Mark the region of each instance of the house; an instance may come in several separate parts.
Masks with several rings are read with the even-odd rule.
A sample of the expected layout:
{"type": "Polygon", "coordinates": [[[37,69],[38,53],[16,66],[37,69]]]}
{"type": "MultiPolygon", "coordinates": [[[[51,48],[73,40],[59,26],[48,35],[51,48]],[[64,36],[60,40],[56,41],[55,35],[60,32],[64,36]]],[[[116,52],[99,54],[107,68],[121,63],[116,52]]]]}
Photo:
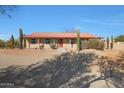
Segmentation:
{"type": "MultiPolygon", "coordinates": [[[[37,32],[27,35],[24,36],[25,42],[25,47],[28,48],[39,48],[40,45],[44,45],[44,48],[50,48],[50,44],[53,43],[57,44],[57,46],[61,48],[72,49],[77,49],[77,41],[76,43],[77,38],[77,34],[75,33],[65,33],[67,32],[63,33],[46,33],[40,32],[37,32]]],[[[81,42],[91,39],[97,39],[95,38],[100,39],[101,39],[101,38],[91,34],[87,33],[80,33],[80,36],[81,42]]]]}

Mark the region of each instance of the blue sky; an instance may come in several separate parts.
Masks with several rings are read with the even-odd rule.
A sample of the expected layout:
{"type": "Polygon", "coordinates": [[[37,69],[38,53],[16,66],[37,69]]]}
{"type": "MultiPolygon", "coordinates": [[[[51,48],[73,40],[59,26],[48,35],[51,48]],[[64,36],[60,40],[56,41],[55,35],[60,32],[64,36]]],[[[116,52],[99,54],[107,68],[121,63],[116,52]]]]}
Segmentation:
{"type": "Polygon", "coordinates": [[[22,28],[24,33],[26,34],[30,34],[33,32],[64,32],[65,30],[76,29],[74,28],[79,28],[81,32],[86,32],[101,36],[106,38],[108,36],[112,36],[110,35],[116,36],[122,34],[124,34],[124,6],[87,6],[81,5],[83,6],[19,6],[14,10],[11,12],[10,13],[12,17],[11,19],[9,18],[5,15],[0,15],[0,38],[4,39],[8,39],[12,33],[14,36],[14,37],[18,38],[19,34],[17,29],[22,28]]]}

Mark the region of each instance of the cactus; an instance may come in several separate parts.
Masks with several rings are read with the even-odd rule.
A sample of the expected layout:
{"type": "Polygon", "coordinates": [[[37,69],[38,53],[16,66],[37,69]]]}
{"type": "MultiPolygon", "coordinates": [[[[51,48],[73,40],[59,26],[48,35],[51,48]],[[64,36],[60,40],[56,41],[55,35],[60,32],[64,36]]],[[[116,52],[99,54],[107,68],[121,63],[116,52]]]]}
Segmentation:
{"type": "Polygon", "coordinates": [[[20,37],[19,38],[20,45],[20,49],[23,49],[23,32],[21,28],[19,30],[20,37]]]}
{"type": "Polygon", "coordinates": [[[15,46],[15,42],[14,37],[15,36],[11,35],[11,40],[12,48],[16,47],[15,46]]]}
{"type": "Polygon", "coordinates": [[[114,43],[114,39],[112,35],[111,38],[111,42],[114,43]]]}
{"type": "Polygon", "coordinates": [[[109,45],[110,41],[109,42],[109,37],[107,37],[107,49],[109,49],[109,45]]]}
{"type": "Polygon", "coordinates": [[[111,38],[111,47],[110,45],[111,49],[113,49],[113,47],[114,39],[112,35],[111,38]]]}
{"type": "Polygon", "coordinates": [[[78,28],[77,33],[77,51],[80,51],[80,30],[78,28]]]}

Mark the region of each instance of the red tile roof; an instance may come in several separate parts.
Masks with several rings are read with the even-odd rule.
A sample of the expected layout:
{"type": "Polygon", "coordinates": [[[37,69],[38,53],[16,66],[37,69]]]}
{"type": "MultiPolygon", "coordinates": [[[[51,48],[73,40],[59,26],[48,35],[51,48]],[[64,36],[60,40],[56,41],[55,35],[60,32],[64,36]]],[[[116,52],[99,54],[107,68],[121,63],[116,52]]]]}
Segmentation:
{"type": "MultiPolygon", "coordinates": [[[[33,33],[29,35],[25,35],[24,38],[77,38],[77,34],[75,33],[48,33],[40,32],[37,32],[33,33]]],[[[80,33],[80,38],[101,38],[99,37],[95,37],[97,36],[87,33],[80,33]]]]}

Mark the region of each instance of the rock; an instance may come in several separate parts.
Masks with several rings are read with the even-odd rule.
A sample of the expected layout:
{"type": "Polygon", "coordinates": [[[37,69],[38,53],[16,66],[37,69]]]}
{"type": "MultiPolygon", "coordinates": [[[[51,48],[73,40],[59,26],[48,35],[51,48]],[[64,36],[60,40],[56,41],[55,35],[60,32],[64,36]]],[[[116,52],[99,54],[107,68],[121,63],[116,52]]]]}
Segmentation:
{"type": "Polygon", "coordinates": [[[59,53],[66,53],[67,52],[66,49],[62,48],[58,48],[57,51],[59,53]]]}

